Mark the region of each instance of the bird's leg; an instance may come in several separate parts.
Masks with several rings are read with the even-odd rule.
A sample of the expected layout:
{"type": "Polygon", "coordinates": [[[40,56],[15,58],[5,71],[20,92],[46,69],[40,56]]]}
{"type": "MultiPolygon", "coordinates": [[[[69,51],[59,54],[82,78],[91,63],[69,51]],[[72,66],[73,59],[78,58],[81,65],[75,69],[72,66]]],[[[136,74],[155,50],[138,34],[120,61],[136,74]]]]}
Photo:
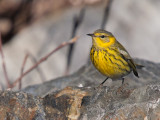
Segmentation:
{"type": "Polygon", "coordinates": [[[103,85],[106,81],[108,78],[107,76],[107,78],[99,85],[103,85]]]}
{"type": "Polygon", "coordinates": [[[108,76],[98,87],[98,88],[102,86],[103,86],[104,82],[105,83],[108,78],[108,76]]]}
{"type": "Polygon", "coordinates": [[[124,83],[124,78],[122,78],[122,86],[124,83]]]}
{"type": "Polygon", "coordinates": [[[130,84],[126,83],[124,85],[124,78],[122,78],[122,86],[128,86],[130,84]]]}

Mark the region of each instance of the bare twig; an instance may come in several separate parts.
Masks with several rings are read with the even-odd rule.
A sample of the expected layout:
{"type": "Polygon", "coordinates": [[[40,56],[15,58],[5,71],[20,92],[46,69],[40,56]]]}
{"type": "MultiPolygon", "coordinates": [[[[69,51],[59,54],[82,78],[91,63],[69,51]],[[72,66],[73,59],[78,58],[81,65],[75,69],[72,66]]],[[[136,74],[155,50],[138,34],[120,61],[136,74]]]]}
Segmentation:
{"type": "MultiPolygon", "coordinates": [[[[85,8],[82,8],[78,16],[75,15],[73,19],[73,27],[71,37],[72,38],[75,36],[78,29],[78,28],[82,22],[83,18],[84,18],[85,8]]],[[[73,51],[75,44],[76,43],[71,43],[73,44],[70,44],[68,52],[67,61],[67,66],[65,71],[65,75],[67,75],[69,73],[69,69],[72,57],[73,51]]]]}
{"type": "MultiPolygon", "coordinates": [[[[46,78],[42,71],[38,66],[37,68],[36,68],[42,81],[42,82],[46,81],[46,78]]],[[[34,64],[38,63],[37,62],[36,58],[30,53],[28,51],[29,56],[34,64]]]]}
{"type": "MultiPolygon", "coordinates": [[[[24,58],[24,59],[21,70],[20,75],[20,76],[23,75],[24,68],[26,64],[26,62],[28,58],[29,55],[27,53],[24,58]]],[[[19,90],[20,90],[22,86],[22,81],[21,83],[22,79],[20,79],[19,82],[19,90]]]]}
{"type": "Polygon", "coordinates": [[[108,0],[105,8],[104,15],[102,20],[101,29],[104,29],[108,20],[110,10],[111,4],[113,1],[114,0],[108,0]]]}
{"type": "Polygon", "coordinates": [[[2,65],[5,77],[6,83],[8,88],[11,87],[11,86],[8,76],[7,72],[6,67],[4,56],[2,48],[2,44],[1,33],[0,34],[0,53],[2,60],[2,65]]]}
{"type": "Polygon", "coordinates": [[[15,86],[16,86],[17,83],[26,75],[33,70],[40,64],[45,61],[54,53],[58,50],[65,46],[69,44],[71,44],[75,42],[77,42],[75,41],[79,38],[78,37],[74,37],[74,38],[67,42],[64,42],[55,49],[45,56],[43,57],[35,64],[25,72],[17,79],[16,79],[14,83],[13,81],[13,84],[9,87],[12,88],[15,86]]]}

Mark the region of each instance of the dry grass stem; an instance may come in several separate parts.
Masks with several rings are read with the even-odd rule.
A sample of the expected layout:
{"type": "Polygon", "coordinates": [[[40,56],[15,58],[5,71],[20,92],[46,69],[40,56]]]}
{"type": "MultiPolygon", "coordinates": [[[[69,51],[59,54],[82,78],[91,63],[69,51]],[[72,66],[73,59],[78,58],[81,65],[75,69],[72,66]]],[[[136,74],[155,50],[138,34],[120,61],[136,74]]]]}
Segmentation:
{"type": "MultiPolygon", "coordinates": [[[[27,53],[24,58],[24,59],[21,69],[20,76],[24,75],[23,74],[24,68],[26,64],[26,62],[28,58],[29,55],[27,53]]],[[[19,82],[19,89],[21,89],[22,85],[22,79],[20,79],[19,82]]]]}
{"type": "MultiPolygon", "coordinates": [[[[41,67],[37,67],[36,69],[39,74],[40,77],[42,82],[46,81],[46,78],[43,72],[40,68],[41,67]]],[[[26,52],[28,53],[31,60],[35,65],[37,62],[36,58],[31,54],[32,53],[26,52]]]]}
{"type": "Polygon", "coordinates": [[[70,41],[67,42],[64,42],[55,49],[49,53],[45,56],[43,57],[35,64],[30,68],[27,70],[25,70],[27,71],[23,73],[20,77],[16,79],[10,87],[11,88],[15,87],[18,82],[21,81],[22,78],[37,67],[38,65],[45,61],[54,53],[58,50],[65,46],[69,44],[71,44],[75,42],[77,42],[75,41],[79,38],[77,37],[72,38],[70,41]]]}

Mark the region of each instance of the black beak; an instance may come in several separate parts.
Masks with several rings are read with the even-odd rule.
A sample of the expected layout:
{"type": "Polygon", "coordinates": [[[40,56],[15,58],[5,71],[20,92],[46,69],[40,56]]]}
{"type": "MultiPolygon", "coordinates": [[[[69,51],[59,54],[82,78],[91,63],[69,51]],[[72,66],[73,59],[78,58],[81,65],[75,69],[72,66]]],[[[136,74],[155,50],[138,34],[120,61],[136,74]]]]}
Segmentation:
{"type": "Polygon", "coordinates": [[[93,38],[94,34],[87,34],[88,36],[92,36],[93,38]]]}

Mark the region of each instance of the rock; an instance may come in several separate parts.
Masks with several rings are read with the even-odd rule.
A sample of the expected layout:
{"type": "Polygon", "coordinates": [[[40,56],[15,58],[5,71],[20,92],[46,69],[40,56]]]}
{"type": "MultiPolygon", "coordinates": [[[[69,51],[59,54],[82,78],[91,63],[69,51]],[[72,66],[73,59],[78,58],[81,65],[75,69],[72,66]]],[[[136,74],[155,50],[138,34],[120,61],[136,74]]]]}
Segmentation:
{"type": "Polygon", "coordinates": [[[132,89],[128,86],[121,86],[119,87],[115,86],[109,87],[105,87],[105,86],[95,90],[94,88],[90,87],[66,87],[65,89],[49,94],[42,98],[33,96],[25,93],[20,92],[16,92],[6,91],[0,93],[0,104],[1,110],[0,108],[0,119],[14,119],[25,120],[25,118],[30,119],[47,120],[51,119],[58,120],[70,119],[71,120],[96,120],[94,119],[101,120],[103,119],[108,120],[113,120],[111,119],[122,120],[128,119],[141,120],[148,119],[152,120],[156,120],[160,118],[159,113],[160,115],[160,84],[156,84],[152,85],[146,85],[140,88],[132,89]]]}
{"type": "Polygon", "coordinates": [[[45,111],[46,109],[47,114],[49,114],[48,120],[49,119],[54,118],[54,119],[67,118],[73,120],[77,120],[79,117],[81,113],[81,107],[83,98],[88,95],[87,91],[75,88],[68,87],[64,89],[60,91],[59,91],[55,94],[51,94],[44,97],[43,100],[43,104],[45,107],[45,111]],[[54,115],[52,111],[54,111],[51,109],[53,109],[56,108],[57,110],[54,115]],[[58,112],[59,116],[57,118],[56,116],[58,115],[56,115],[58,112]],[[49,110],[51,111],[48,111],[49,110]]]}
{"type": "Polygon", "coordinates": [[[124,119],[131,120],[129,119],[138,120],[142,120],[147,119],[156,120],[160,118],[159,114],[160,114],[159,108],[160,106],[160,84],[156,84],[158,85],[151,85],[140,87],[142,88],[133,89],[122,86],[123,87],[104,87],[99,91],[98,92],[93,90],[91,90],[92,96],[87,96],[83,98],[82,105],[83,109],[81,114],[80,119],[84,120],[85,119],[92,119],[103,120],[101,119],[110,120],[126,120],[124,119]]]}
{"type": "Polygon", "coordinates": [[[1,91],[0,94],[0,119],[3,120],[7,119],[10,120],[16,119],[23,120],[31,120],[35,118],[37,115],[37,118],[41,118],[41,120],[43,120],[45,114],[42,108],[42,100],[40,98],[21,92],[5,91],[1,91]]]}

